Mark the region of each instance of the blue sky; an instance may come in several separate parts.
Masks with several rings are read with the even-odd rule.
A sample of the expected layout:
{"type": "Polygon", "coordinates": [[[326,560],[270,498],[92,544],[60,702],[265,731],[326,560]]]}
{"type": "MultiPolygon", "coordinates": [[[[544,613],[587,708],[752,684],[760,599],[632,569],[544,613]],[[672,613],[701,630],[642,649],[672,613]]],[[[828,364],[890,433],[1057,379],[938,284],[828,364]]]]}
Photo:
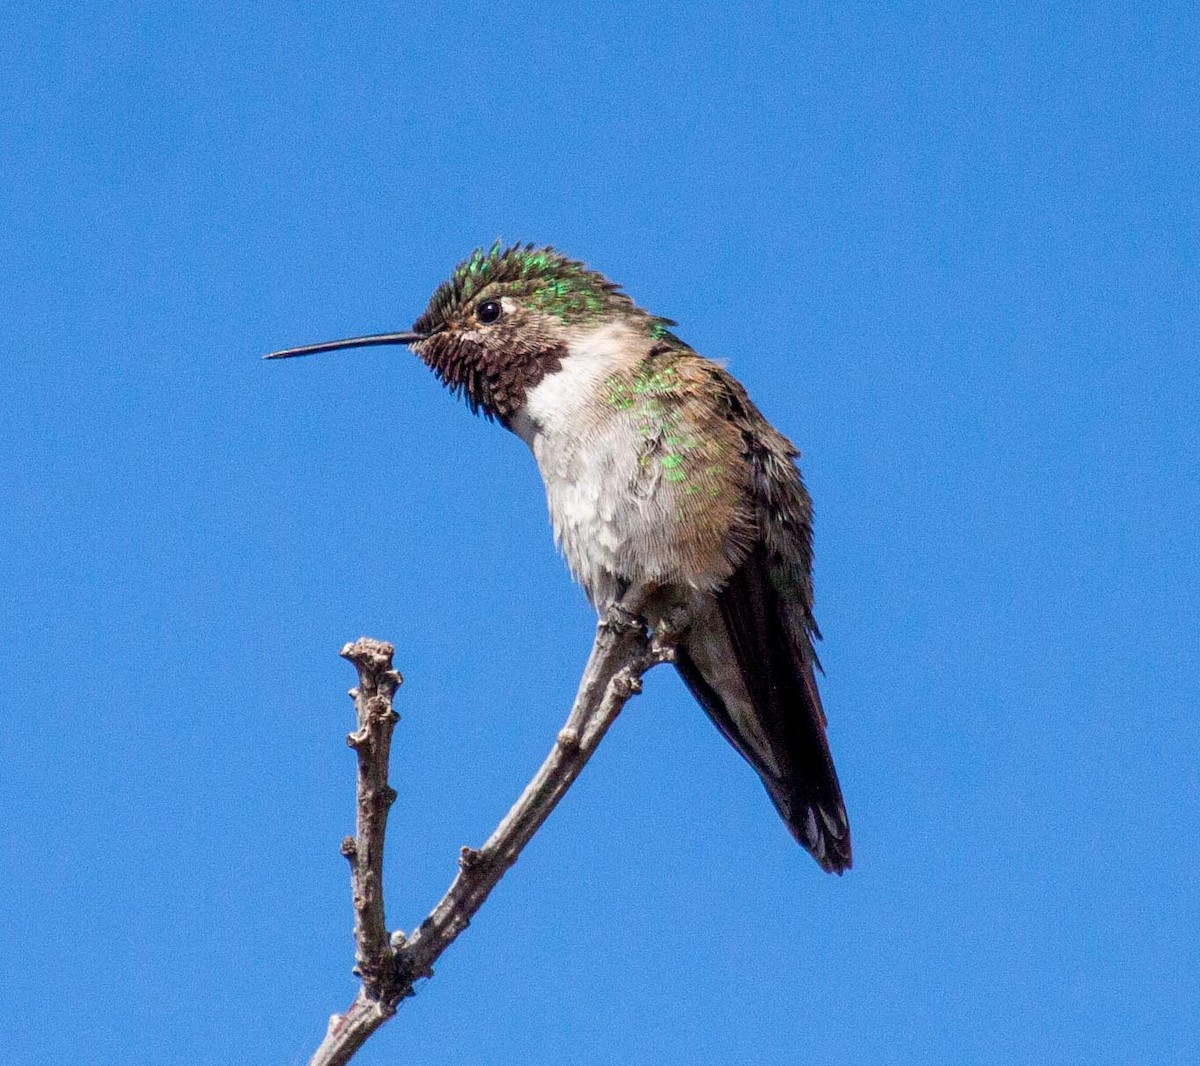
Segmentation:
{"type": "Polygon", "coordinates": [[[757,781],[666,670],[653,673],[564,804],[420,993],[355,1061],[370,1063],[1195,1063],[1200,908],[1198,359],[1198,21],[1194,4],[360,5],[112,2],[18,4],[0,46],[1,327],[0,416],[0,805],[0,1044],[6,1064],[303,1062],[354,988],[346,871],[337,843],[352,825],[351,670],[335,652],[360,633],[394,640],[402,673],[387,891],[391,924],[410,928],[445,888],[460,844],[480,844],[539,762],[563,718],[591,638],[592,614],[554,553],[535,465],[519,440],[467,413],[401,348],[266,365],[258,356],[280,346],[408,326],[456,260],[494,237],[552,243],[602,269],[703,353],[726,360],[773,422],[798,443],[817,508],[817,595],[831,736],[855,832],[855,870],[832,879],[790,840],[757,781]]]}

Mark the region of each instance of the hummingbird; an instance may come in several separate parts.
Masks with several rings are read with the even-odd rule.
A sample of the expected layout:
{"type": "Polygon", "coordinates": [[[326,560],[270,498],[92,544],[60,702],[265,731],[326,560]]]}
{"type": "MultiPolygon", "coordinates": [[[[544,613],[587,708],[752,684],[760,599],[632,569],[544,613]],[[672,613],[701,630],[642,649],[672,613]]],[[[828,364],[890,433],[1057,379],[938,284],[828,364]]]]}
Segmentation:
{"type": "Polygon", "coordinates": [[[676,668],[705,713],[758,774],[789,831],[825,871],[840,874],[852,865],[850,832],[815,675],[820,668],[813,644],[820,636],[813,612],[811,499],[797,467],[798,449],[766,420],[740,383],[722,366],[700,355],[673,332],[677,322],[646,312],[604,275],[550,247],[496,244],[473,251],[436,290],[411,329],[274,351],[269,360],[372,345],[405,345],[475,412],[500,423],[529,445],[544,482],[553,534],[571,572],[600,613],[634,591],[647,626],[673,634],[676,668]]]}

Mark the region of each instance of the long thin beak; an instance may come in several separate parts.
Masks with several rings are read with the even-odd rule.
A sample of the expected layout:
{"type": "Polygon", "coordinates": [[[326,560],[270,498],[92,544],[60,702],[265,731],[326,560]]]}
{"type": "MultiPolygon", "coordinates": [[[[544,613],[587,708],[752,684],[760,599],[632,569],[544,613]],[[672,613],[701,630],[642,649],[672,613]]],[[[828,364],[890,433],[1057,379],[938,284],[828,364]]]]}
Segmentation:
{"type": "Polygon", "coordinates": [[[426,338],[428,334],[407,331],[401,332],[380,334],[314,344],[274,352],[262,357],[269,360],[304,356],[337,350],[380,345],[410,345],[426,338]]]}

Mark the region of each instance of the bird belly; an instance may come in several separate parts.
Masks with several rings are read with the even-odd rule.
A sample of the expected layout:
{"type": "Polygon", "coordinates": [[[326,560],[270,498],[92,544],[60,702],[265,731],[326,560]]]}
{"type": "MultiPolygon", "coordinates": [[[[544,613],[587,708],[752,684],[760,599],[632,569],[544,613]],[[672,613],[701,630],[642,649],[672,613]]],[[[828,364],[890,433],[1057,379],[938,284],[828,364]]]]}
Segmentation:
{"type": "Polygon", "coordinates": [[[554,537],[574,578],[583,586],[593,604],[600,608],[621,597],[628,588],[652,585],[677,590],[672,599],[689,598],[688,590],[713,588],[726,578],[729,566],[723,553],[706,543],[701,550],[685,519],[690,498],[682,497],[673,483],[664,478],[661,464],[646,461],[644,442],[635,424],[615,413],[606,418],[576,422],[571,432],[556,432],[543,426],[533,430],[518,417],[513,428],[529,442],[543,479],[554,537]]]}
{"type": "Polygon", "coordinates": [[[638,440],[630,428],[613,419],[608,426],[595,428],[586,441],[568,443],[543,435],[535,440],[533,449],[546,486],[547,502],[555,538],[572,573],[598,606],[618,597],[629,584],[687,582],[690,560],[682,557],[676,533],[679,523],[671,487],[663,483],[656,469],[639,462],[638,440]]]}

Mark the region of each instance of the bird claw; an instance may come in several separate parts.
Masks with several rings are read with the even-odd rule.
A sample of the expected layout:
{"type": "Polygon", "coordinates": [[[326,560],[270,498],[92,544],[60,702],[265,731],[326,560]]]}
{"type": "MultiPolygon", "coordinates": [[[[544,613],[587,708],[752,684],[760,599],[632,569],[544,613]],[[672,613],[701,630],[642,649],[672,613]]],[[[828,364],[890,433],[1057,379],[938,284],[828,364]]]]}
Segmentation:
{"type": "Polygon", "coordinates": [[[616,630],[645,629],[646,624],[644,618],[635,611],[628,608],[621,601],[607,605],[602,616],[602,624],[609,628],[616,630]]]}

